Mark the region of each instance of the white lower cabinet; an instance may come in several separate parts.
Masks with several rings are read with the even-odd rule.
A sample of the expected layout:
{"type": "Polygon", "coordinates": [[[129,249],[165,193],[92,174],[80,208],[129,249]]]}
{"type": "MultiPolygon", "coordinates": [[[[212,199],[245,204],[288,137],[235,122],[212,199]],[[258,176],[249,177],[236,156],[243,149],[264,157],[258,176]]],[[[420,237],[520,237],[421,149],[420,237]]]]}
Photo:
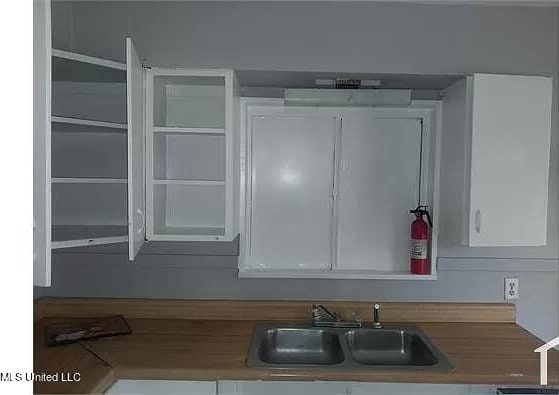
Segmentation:
{"type": "Polygon", "coordinates": [[[497,393],[494,385],[444,384],[389,383],[363,383],[314,381],[316,382],[278,381],[190,381],[166,380],[119,380],[105,393],[111,395],[366,395],[370,394],[381,395],[487,395],[497,393]]]}
{"type": "Polygon", "coordinates": [[[219,395],[367,395],[371,394],[380,395],[482,395],[496,394],[495,387],[490,385],[446,384],[387,383],[363,383],[341,382],[307,382],[279,381],[275,382],[261,381],[219,381],[217,386],[219,395]]]}
{"type": "Polygon", "coordinates": [[[194,381],[172,380],[119,380],[108,389],[105,393],[111,395],[217,395],[217,383],[214,381],[194,381]]]}
{"type": "Polygon", "coordinates": [[[484,395],[495,394],[496,390],[494,386],[488,385],[449,384],[429,384],[407,383],[356,383],[350,384],[349,395],[366,395],[370,394],[381,395],[406,395],[410,394],[417,395],[484,395]]]}
{"type": "Polygon", "coordinates": [[[321,381],[309,382],[279,381],[218,381],[218,394],[221,395],[344,395],[349,394],[348,389],[351,385],[350,383],[338,382],[319,382],[321,381]]]}

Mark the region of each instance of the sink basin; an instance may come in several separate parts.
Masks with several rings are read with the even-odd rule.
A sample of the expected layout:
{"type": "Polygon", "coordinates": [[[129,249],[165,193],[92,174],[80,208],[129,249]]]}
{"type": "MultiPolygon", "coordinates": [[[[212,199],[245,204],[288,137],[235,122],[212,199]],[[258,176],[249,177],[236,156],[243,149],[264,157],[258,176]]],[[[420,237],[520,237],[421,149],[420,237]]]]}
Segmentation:
{"type": "Polygon", "coordinates": [[[438,361],[434,354],[422,338],[416,333],[401,329],[358,329],[346,332],[345,335],[349,350],[354,361],[360,364],[369,365],[394,366],[392,365],[409,366],[434,366],[438,361]]]}
{"type": "Polygon", "coordinates": [[[267,330],[263,333],[259,347],[258,355],[260,360],[267,363],[282,365],[288,364],[293,365],[332,365],[340,363],[344,360],[344,356],[338,335],[334,332],[321,329],[285,328],[274,328],[267,330]]]}
{"type": "Polygon", "coordinates": [[[381,329],[363,328],[321,328],[300,324],[260,323],[255,328],[247,358],[247,367],[283,368],[365,369],[440,369],[448,370],[452,368],[451,363],[430,341],[420,330],[414,327],[385,327],[381,329]]]}

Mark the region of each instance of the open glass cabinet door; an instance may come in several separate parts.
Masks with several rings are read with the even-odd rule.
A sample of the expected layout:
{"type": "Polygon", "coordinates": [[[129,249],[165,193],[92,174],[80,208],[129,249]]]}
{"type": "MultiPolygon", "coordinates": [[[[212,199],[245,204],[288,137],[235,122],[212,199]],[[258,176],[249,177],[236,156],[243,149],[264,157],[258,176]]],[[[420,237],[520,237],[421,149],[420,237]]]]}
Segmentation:
{"type": "Polygon", "coordinates": [[[127,80],[127,93],[128,149],[128,226],[129,260],[134,260],[145,240],[145,215],[144,138],[144,71],[140,60],[133,45],[131,38],[126,38],[127,80]]]}

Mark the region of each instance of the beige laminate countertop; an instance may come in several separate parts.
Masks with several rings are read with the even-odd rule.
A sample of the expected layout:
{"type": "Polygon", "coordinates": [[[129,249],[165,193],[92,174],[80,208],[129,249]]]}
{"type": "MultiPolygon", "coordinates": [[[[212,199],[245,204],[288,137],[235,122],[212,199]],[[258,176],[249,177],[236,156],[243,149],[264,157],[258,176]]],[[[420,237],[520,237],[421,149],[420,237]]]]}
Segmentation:
{"type": "MultiPolygon", "coordinates": [[[[130,335],[50,348],[44,347],[41,336],[43,320],[36,323],[35,371],[63,372],[81,371],[82,381],[75,383],[35,383],[35,393],[92,393],[105,391],[116,379],[232,380],[317,380],[340,381],[505,384],[537,385],[539,381],[539,356],[532,351],[542,342],[514,323],[422,323],[416,324],[450,360],[454,367],[453,371],[374,369],[348,370],[341,371],[330,369],[274,369],[246,367],[245,361],[255,321],[188,320],[168,319],[127,319],[134,332],[130,335]]],[[[549,354],[549,384],[557,384],[557,352],[549,354]]]]}

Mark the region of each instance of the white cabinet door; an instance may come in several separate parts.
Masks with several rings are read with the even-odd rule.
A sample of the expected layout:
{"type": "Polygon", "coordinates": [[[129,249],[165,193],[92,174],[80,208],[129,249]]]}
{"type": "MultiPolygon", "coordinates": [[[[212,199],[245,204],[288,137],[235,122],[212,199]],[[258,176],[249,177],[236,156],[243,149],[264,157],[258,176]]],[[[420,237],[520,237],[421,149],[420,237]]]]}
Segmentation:
{"type": "Polygon", "coordinates": [[[551,78],[479,74],[475,74],[471,79],[471,150],[469,220],[468,237],[470,246],[542,246],[546,244],[548,185],[550,145],[552,84],[551,78]]]}
{"type": "Polygon", "coordinates": [[[171,380],[118,380],[105,393],[109,395],[197,395],[216,395],[216,381],[193,381],[171,380]]]}
{"type": "Polygon", "coordinates": [[[51,282],[51,163],[51,45],[50,0],[33,0],[33,88],[34,97],[33,108],[33,209],[33,257],[34,261],[33,282],[35,286],[50,286],[51,282]]]}
{"type": "Polygon", "coordinates": [[[132,42],[131,38],[126,38],[127,76],[127,108],[128,130],[127,142],[128,148],[128,226],[129,260],[134,260],[145,240],[145,188],[144,165],[144,72],[139,58],[132,42]]]}
{"type": "Polygon", "coordinates": [[[412,218],[409,211],[417,206],[420,198],[421,177],[422,133],[421,120],[416,118],[378,118],[371,110],[354,111],[343,120],[341,136],[341,159],[339,179],[338,222],[338,256],[336,269],[355,270],[372,270],[396,272],[409,272],[409,229],[412,218]]]}
{"type": "Polygon", "coordinates": [[[249,192],[251,199],[248,257],[244,263],[245,268],[282,270],[291,269],[328,270],[332,265],[332,228],[334,169],[334,145],[335,133],[339,126],[339,121],[333,116],[271,114],[254,116],[251,120],[251,187],[249,192]]]}

